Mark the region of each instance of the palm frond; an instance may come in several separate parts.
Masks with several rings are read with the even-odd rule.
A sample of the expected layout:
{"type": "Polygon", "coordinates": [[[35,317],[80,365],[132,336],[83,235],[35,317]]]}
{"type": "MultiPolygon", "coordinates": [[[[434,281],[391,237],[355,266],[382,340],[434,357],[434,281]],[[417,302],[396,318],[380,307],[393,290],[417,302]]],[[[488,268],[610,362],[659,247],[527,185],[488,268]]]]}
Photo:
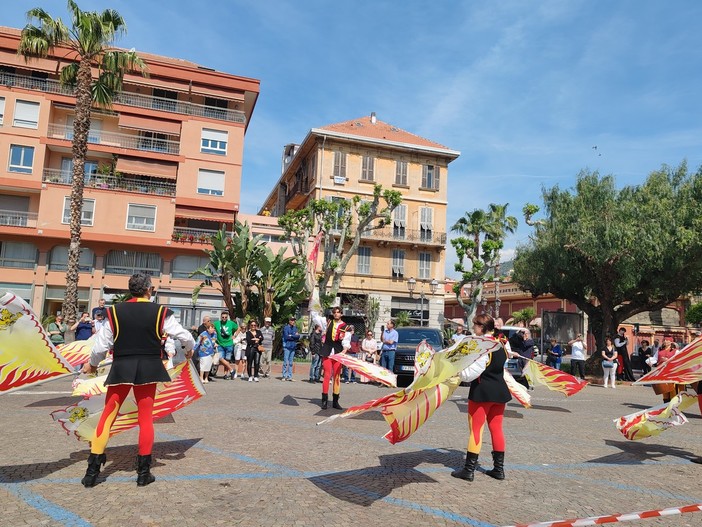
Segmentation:
{"type": "Polygon", "coordinates": [[[63,67],[60,72],[59,79],[61,84],[68,86],[75,87],[76,84],[78,71],[79,67],[78,63],[72,63],[63,67]]]}

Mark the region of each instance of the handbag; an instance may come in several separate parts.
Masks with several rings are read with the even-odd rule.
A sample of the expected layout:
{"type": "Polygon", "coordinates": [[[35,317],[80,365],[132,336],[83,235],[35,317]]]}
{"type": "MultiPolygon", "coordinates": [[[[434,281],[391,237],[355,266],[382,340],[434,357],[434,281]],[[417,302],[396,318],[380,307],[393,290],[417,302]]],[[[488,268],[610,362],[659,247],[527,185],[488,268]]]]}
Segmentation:
{"type": "Polygon", "coordinates": [[[607,369],[615,367],[614,366],[614,361],[608,360],[603,360],[602,363],[602,367],[607,369]]]}
{"type": "Polygon", "coordinates": [[[261,353],[265,352],[265,349],[263,345],[259,345],[258,348],[258,352],[261,353]]]}
{"type": "Polygon", "coordinates": [[[221,356],[220,352],[215,352],[213,356],[213,360],[212,365],[215,366],[219,365],[221,357],[221,356]]]}

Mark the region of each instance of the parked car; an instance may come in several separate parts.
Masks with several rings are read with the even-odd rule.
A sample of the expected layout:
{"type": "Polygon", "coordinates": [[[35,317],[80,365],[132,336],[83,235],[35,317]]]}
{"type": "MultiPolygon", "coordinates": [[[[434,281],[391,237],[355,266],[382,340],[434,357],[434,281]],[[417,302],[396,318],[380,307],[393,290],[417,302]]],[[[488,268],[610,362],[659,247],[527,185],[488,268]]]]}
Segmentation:
{"type": "MultiPolygon", "coordinates": [[[[508,358],[505,364],[505,368],[515,379],[519,380],[522,376],[522,370],[519,365],[519,359],[515,358],[508,358]]],[[[497,332],[498,335],[503,334],[511,344],[517,337],[517,333],[524,330],[524,327],[514,326],[502,326],[497,332]]],[[[532,359],[538,352],[538,348],[534,345],[534,351],[532,355],[532,359]]]]}
{"type": "Polygon", "coordinates": [[[448,344],[444,340],[443,333],[439,329],[409,326],[410,327],[397,327],[398,337],[398,341],[393,372],[398,376],[398,386],[406,386],[410,384],[414,377],[414,365],[416,348],[423,339],[437,351],[443,349],[448,344]]]}

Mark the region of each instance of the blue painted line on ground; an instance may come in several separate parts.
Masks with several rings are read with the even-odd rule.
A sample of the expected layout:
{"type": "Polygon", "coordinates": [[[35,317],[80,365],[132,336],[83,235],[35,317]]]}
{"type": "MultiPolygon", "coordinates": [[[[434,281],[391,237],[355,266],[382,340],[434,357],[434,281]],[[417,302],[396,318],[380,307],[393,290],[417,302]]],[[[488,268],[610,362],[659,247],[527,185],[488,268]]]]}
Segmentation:
{"type": "Polygon", "coordinates": [[[86,521],[82,518],[74,513],[46,499],[29,489],[26,484],[0,483],[1,487],[17,497],[31,507],[43,514],[67,527],[92,527],[92,524],[86,521]]]}

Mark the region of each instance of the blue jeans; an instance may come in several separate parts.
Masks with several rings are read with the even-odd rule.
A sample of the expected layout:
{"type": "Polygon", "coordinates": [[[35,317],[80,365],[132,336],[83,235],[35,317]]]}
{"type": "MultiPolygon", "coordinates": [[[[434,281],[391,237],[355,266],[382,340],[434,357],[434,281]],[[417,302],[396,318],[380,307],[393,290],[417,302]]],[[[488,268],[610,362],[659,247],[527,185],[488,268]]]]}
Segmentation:
{"type": "Polygon", "coordinates": [[[381,350],[380,363],[381,367],[387,368],[390,372],[393,372],[395,359],[395,350],[381,350]]]}
{"type": "Polygon", "coordinates": [[[292,378],[293,366],[293,362],[295,354],[295,348],[289,349],[284,347],[284,357],[282,374],[283,378],[292,378]]]}
{"type": "MultiPolygon", "coordinates": [[[[345,367],[343,369],[342,376],[342,380],[345,382],[357,382],[357,378],[354,371],[349,368],[345,367]]],[[[348,356],[356,358],[358,354],[347,353],[348,356]]]]}
{"type": "Polygon", "coordinates": [[[321,359],[318,354],[313,354],[311,362],[309,378],[310,381],[320,381],[320,375],[321,359]]]}

